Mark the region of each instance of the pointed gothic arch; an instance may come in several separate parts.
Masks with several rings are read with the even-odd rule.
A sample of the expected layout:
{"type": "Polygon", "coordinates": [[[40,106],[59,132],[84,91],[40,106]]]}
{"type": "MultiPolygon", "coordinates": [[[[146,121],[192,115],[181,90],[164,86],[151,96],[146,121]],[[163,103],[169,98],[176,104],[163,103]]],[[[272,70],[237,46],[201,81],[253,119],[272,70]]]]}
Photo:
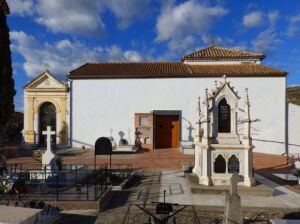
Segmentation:
{"type": "Polygon", "coordinates": [[[222,155],[218,155],[216,159],[215,158],[214,167],[214,172],[217,173],[225,173],[226,171],[226,162],[223,156],[222,155]]]}
{"type": "Polygon", "coordinates": [[[228,163],[228,173],[235,173],[235,172],[239,173],[240,169],[239,160],[236,155],[233,155],[229,158],[228,163]]]}
{"type": "Polygon", "coordinates": [[[225,97],[221,99],[218,104],[218,132],[223,133],[230,133],[231,131],[231,108],[227,101],[225,97]]]}

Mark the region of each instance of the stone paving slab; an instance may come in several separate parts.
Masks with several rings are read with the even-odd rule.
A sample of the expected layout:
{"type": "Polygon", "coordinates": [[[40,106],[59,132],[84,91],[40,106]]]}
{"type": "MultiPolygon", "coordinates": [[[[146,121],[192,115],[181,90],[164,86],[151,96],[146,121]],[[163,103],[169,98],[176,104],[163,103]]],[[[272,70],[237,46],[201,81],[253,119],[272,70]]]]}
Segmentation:
{"type": "Polygon", "coordinates": [[[6,206],[0,206],[0,223],[15,224],[21,223],[24,224],[29,224],[33,223],[39,219],[39,215],[41,212],[41,210],[39,209],[24,208],[20,207],[6,206]]]}
{"type": "MultiPolygon", "coordinates": [[[[200,185],[198,179],[197,175],[192,173],[187,173],[185,174],[186,180],[190,188],[192,194],[224,194],[225,192],[229,192],[229,186],[221,185],[223,186],[210,186],[200,185]]],[[[243,195],[254,196],[263,196],[267,197],[269,196],[273,196],[274,192],[274,188],[269,187],[257,181],[256,180],[256,185],[251,187],[251,188],[244,186],[238,186],[238,193],[241,197],[243,195]]]]}
{"type": "MultiPolygon", "coordinates": [[[[167,190],[166,201],[171,203],[186,204],[200,205],[205,206],[225,206],[225,195],[203,194],[192,194],[187,183],[185,182],[184,173],[170,170],[168,171],[163,171],[161,180],[160,201],[164,200],[163,199],[163,191],[167,190]],[[174,183],[179,183],[183,190],[183,194],[171,194],[170,189],[174,183]]],[[[259,175],[255,175],[255,179],[269,187],[275,190],[273,198],[272,197],[241,195],[242,207],[251,207],[274,208],[300,208],[300,195],[292,191],[269,180],[259,175]]]]}

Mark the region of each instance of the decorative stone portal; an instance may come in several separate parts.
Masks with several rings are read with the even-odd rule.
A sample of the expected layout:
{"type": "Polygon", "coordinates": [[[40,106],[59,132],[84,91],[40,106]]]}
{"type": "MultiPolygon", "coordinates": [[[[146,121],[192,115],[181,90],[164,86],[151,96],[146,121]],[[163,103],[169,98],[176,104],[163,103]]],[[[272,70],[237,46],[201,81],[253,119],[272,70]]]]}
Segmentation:
{"type": "Polygon", "coordinates": [[[53,77],[48,71],[46,71],[40,75],[22,88],[24,88],[24,126],[23,135],[26,146],[45,146],[45,136],[42,135],[42,131],[46,130],[47,126],[51,126],[51,129],[57,133],[55,136],[52,136],[52,141],[56,143],[58,147],[68,147],[68,133],[69,128],[68,124],[69,116],[68,108],[69,100],[69,90],[67,86],[53,77]]]}
{"type": "Polygon", "coordinates": [[[238,107],[240,98],[230,85],[224,76],[224,82],[216,84],[216,88],[209,93],[207,89],[205,93],[206,97],[204,101],[204,111],[201,110],[201,106],[200,97],[198,100],[198,117],[196,125],[195,143],[195,165],[193,171],[199,177],[199,184],[206,185],[229,185],[231,175],[236,172],[243,177],[243,181],[239,184],[246,186],[253,186],[255,183],[252,170],[253,166],[252,155],[253,148],[250,130],[251,130],[250,107],[247,88],[246,91],[244,105],[244,109],[238,107]],[[243,134],[238,134],[237,128],[238,126],[237,117],[244,117],[240,122],[244,126],[243,134]],[[243,115],[239,116],[241,112],[243,115]]]}

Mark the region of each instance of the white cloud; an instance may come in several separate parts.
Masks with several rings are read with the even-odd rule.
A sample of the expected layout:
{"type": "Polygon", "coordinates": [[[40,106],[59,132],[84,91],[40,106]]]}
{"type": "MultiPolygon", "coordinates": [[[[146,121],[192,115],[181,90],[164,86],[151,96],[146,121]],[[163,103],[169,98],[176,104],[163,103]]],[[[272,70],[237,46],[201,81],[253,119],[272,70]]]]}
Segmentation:
{"type": "Polygon", "coordinates": [[[119,21],[119,25],[118,23],[119,28],[123,29],[128,27],[134,20],[144,18],[146,15],[147,10],[148,12],[148,6],[149,0],[107,0],[106,4],[110,9],[115,14],[119,21]]]}
{"type": "Polygon", "coordinates": [[[273,27],[275,26],[279,17],[279,12],[277,11],[262,12],[260,11],[254,11],[247,14],[243,17],[243,26],[247,28],[251,28],[258,27],[263,25],[267,25],[273,27]]]}
{"type": "Polygon", "coordinates": [[[33,13],[33,0],[9,0],[8,2],[10,9],[11,13],[17,15],[23,16],[28,15],[32,15],[33,13]]]}
{"type": "Polygon", "coordinates": [[[236,42],[234,39],[230,38],[223,38],[219,36],[214,36],[213,38],[210,36],[206,35],[202,35],[201,38],[201,39],[206,46],[211,45],[213,40],[213,43],[218,46],[227,47],[238,50],[247,50],[247,44],[244,42],[236,42]]]}
{"type": "Polygon", "coordinates": [[[272,29],[267,29],[267,30],[260,32],[256,38],[256,39],[253,40],[252,43],[253,46],[256,51],[265,52],[270,52],[276,49],[276,45],[282,43],[282,39],[281,41],[277,36],[277,33],[272,29]]]}
{"type": "Polygon", "coordinates": [[[263,16],[262,12],[258,11],[254,11],[254,12],[249,13],[244,16],[243,19],[243,25],[247,28],[251,28],[259,26],[263,23],[263,16]]]}
{"type": "Polygon", "coordinates": [[[293,16],[289,18],[289,24],[288,29],[286,34],[291,37],[295,36],[296,34],[299,30],[300,18],[300,14],[293,16]]]}
{"type": "Polygon", "coordinates": [[[10,0],[11,9],[13,14],[22,16],[31,15],[34,19],[34,21],[46,27],[54,33],[65,33],[79,36],[82,35],[88,36],[89,35],[102,35],[105,30],[105,25],[101,17],[106,10],[111,10],[118,20],[118,24],[119,28],[124,29],[137,20],[145,17],[147,13],[149,0],[85,0],[87,1],[79,0],[10,0]]]}
{"type": "Polygon", "coordinates": [[[212,7],[205,5],[199,3],[193,0],[190,0],[178,5],[164,5],[156,23],[157,35],[156,40],[159,41],[173,40],[177,41],[187,36],[196,34],[200,34],[211,27],[214,21],[218,18],[223,16],[227,14],[228,10],[220,6],[216,6],[212,7]]]}
{"type": "Polygon", "coordinates": [[[196,43],[196,39],[193,36],[189,35],[191,36],[187,36],[181,39],[173,39],[168,43],[168,47],[170,50],[172,54],[176,55],[185,54],[188,49],[193,48],[193,47],[196,43]]]}
{"type": "Polygon", "coordinates": [[[124,56],[127,61],[131,61],[136,62],[142,61],[142,57],[141,56],[138,52],[130,50],[124,52],[124,56]]]}
{"type": "Polygon", "coordinates": [[[34,77],[40,74],[44,69],[43,65],[46,63],[50,65],[50,71],[55,75],[62,77],[68,74],[68,72],[87,62],[98,61],[140,61],[142,58],[138,52],[130,50],[124,52],[119,46],[115,45],[104,47],[95,47],[87,48],[82,42],[76,41],[70,42],[72,41],[66,39],[58,41],[52,44],[48,43],[40,44],[36,38],[21,31],[14,31],[10,32],[12,43],[12,50],[22,55],[24,59],[23,68],[28,76],[34,77]]]}
{"type": "Polygon", "coordinates": [[[271,11],[273,12],[269,12],[267,16],[268,16],[268,19],[271,26],[275,26],[279,17],[279,15],[278,11],[271,11]]]}
{"type": "Polygon", "coordinates": [[[76,35],[89,35],[102,34],[105,28],[105,26],[101,19],[100,14],[102,7],[101,1],[90,0],[92,1],[72,0],[54,0],[48,1],[42,0],[38,0],[36,6],[36,12],[38,15],[35,19],[36,22],[45,26],[54,32],[66,33],[76,35]]]}

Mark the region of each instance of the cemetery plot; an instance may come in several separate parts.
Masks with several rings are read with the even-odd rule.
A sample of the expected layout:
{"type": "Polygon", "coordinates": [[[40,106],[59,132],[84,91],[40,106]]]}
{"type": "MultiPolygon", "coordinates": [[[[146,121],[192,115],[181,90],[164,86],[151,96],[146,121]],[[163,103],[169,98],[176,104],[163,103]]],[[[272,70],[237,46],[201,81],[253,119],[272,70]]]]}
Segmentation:
{"type": "Polygon", "coordinates": [[[132,169],[113,169],[110,171],[105,165],[96,170],[91,170],[87,169],[87,166],[78,164],[69,164],[67,165],[62,165],[62,169],[56,171],[52,171],[46,166],[40,170],[24,170],[21,165],[13,165],[2,170],[0,174],[0,193],[2,197],[2,200],[6,201],[13,200],[15,195],[22,197],[25,195],[33,199],[57,200],[68,201],[68,200],[95,201],[104,193],[108,186],[115,185],[119,185],[125,182],[132,174],[132,169]]]}

